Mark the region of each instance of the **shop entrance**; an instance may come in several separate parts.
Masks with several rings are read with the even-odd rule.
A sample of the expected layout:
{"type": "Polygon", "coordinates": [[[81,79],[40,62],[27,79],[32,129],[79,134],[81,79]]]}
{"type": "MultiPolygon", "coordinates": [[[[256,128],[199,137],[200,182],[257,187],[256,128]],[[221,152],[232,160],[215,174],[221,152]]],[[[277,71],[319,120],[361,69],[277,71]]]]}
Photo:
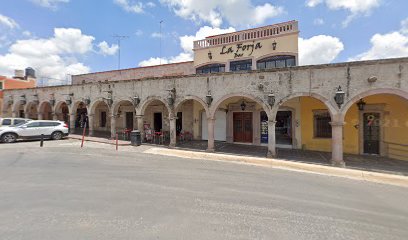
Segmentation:
{"type": "Polygon", "coordinates": [[[367,154],[380,154],[380,113],[364,113],[363,116],[364,126],[363,130],[364,146],[364,153],[367,154]]]}
{"type": "Polygon", "coordinates": [[[125,118],[127,119],[125,121],[126,125],[126,129],[132,129],[132,131],[134,127],[133,124],[133,112],[126,112],[125,118]]]}
{"type": "Polygon", "coordinates": [[[278,111],[277,115],[276,116],[276,124],[275,131],[276,139],[276,143],[280,145],[292,145],[292,112],[290,111],[278,111]]]}
{"type": "Polygon", "coordinates": [[[252,113],[250,112],[234,112],[233,115],[233,134],[234,142],[251,143],[252,143],[253,137],[253,132],[252,113]]]}

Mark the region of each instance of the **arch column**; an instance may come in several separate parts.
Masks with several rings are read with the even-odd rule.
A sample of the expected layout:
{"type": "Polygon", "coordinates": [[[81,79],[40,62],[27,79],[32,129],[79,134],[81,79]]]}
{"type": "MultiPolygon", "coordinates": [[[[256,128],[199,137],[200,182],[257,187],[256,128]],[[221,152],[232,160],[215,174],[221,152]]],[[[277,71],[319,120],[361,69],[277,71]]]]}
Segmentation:
{"type": "MultiPolygon", "coordinates": [[[[75,125],[76,115],[72,113],[70,114],[69,115],[69,122],[70,132],[73,133],[75,132],[75,125]]],[[[56,120],[57,116],[54,112],[53,117],[54,120],[55,118],[56,120]]]]}
{"type": "Polygon", "coordinates": [[[329,122],[332,128],[332,165],[340,167],[345,167],[345,163],[343,159],[343,130],[344,122],[342,121],[337,121],[333,122],[329,122]]]}
{"type": "Polygon", "coordinates": [[[94,126],[94,114],[90,114],[89,116],[88,114],[88,127],[87,125],[89,132],[89,136],[93,136],[94,126]]]}
{"type": "Polygon", "coordinates": [[[44,113],[38,113],[38,120],[43,120],[44,118],[44,113]]]}
{"type": "Polygon", "coordinates": [[[17,112],[18,111],[12,111],[12,116],[13,118],[17,118],[18,117],[17,112]]]}
{"type": "Polygon", "coordinates": [[[215,150],[214,145],[215,137],[214,132],[215,122],[215,118],[209,118],[207,119],[208,131],[208,144],[207,151],[210,152],[214,152],[215,150]]]}
{"type": "Polygon", "coordinates": [[[170,143],[169,147],[175,147],[176,145],[177,140],[176,129],[176,123],[177,117],[174,116],[174,114],[170,114],[169,120],[170,128],[170,143]]]}
{"type": "Polygon", "coordinates": [[[276,156],[276,142],[275,131],[276,121],[274,120],[269,120],[268,123],[268,151],[267,156],[268,158],[272,158],[276,156]]]}
{"type": "Polygon", "coordinates": [[[111,136],[112,138],[116,138],[116,121],[117,117],[116,115],[112,115],[111,118],[111,127],[110,125],[111,131],[111,136]]]}
{"type": "Polygon", "coordinates": [[[136,115],[136,120],[137,122],[135,126],[138,127],[135,129],[139,130],[141,135],[142,141],[144,140],[144,126],[143,128],[144,120],[144,116],[142,115],[136,115]]]}

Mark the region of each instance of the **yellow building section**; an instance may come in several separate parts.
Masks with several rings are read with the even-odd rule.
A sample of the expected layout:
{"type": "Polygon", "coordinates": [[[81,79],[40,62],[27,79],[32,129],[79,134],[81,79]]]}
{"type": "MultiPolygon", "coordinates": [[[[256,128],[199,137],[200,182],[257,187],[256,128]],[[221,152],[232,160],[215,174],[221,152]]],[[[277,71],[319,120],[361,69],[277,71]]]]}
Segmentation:
{"type": "Polygon", "coordinates": [[[199,49],[196,49],[194,53],[194,66],[201,66],[206,64],[219,63],[227,64],[230,61],[252,58],[257,61],[267,56],[280,55],[289,55],[296,56],[297,60],[298,46],[298,33],[288,33],[288,34],[271,38],[261,39],[256,39],[244,42],[221,45],[199,49]],[[273,43],[276,42],[276,49],[273,49],[273,43]],[[213,58],[209,59],[209,51],[212,57],[213,58]]]}
{"type": "Polygon", "coordinates": [[[311,97],[300,97],[300,105],[301,109],[300,110],[301,114],[300,118],[301,134],[302,149],[307,150],[323,151],[327,151],[327,152],[331,151],[331,138],[321,138],[315,137],[314,114],[314,112],[318,111],[327,110],[327,107],[321,101],[311,97]]]}
{"type": "MultiPolygon", "coordinates": [[[[363,113],[380,113],[380,155],[396,159],[408,160],[408,101],[394,95],[384,94],[380,94],[367,97],[363,99],[366,104],[363,111],[358,110],[356,103],[350,108],[346,115],[343,136],[343,141],[344,153],[357,154],[364,154],[363,113]]],[[[300,122],[301,130],[302,148],[307,150],[326,151],[331,151],[331,138],[315,138],[314,112],[321,110],[327,110],[327,107],[319,100],[309,97],[300,97],[301,107],[301,111],[300,122]]]]}

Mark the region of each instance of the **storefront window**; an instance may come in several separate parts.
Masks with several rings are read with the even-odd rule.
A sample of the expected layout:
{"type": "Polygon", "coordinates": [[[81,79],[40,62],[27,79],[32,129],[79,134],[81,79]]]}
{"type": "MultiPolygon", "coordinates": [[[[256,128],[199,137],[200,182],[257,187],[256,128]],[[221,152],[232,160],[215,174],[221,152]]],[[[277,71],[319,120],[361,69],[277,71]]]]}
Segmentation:
{"type": "Polygon", "coordinates": [[[317,138],[331,138],[332,136],[332,131],[330,123],[331,122],[331,118],[329,112],[326,110],[316,110],[318,111],[314,111],[314,137],[317,138]]]}
{"type": "Polygon", "coordinates": [[[212,73],[225,72],[225,65],[223,64],[209,64],[211,65],[207,65],[197,68],[196,70],[196,74],[207,74],[212,73]]]}
{"type": "Polygon", "coordinates": [[[235,71],[247,71],[252,69],[252,60],[250,59],[251,60],[236,61],[230,62],[230,71],[234,72],[235,71]]]}
{"type": "Polygon", "coordinates": [[[287,67],[296,66],[295,56],[274,56],[272,57],[270,57],[262,59],[258,61],[257,62],[257,69],[269,69],[287,67]]]}

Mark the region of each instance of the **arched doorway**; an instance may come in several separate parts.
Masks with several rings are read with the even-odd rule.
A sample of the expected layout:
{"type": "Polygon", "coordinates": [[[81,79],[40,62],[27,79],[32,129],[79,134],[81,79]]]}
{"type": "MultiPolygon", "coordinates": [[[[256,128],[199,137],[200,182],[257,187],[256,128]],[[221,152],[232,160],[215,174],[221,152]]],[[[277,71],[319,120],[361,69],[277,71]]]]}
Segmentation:
{"type": "Polygon", "coordinates": [[[72,114],[74,114],[74,123],[70,125],[72,126],[70,127],[74,129],[72,131],[78,134],[82,134],[83,132],[83,128],[86,126],[87,129],[89,129],[89,121],[87,108],[84,102],[80,101],[79,102],[75,102],[75,103],[72,109],[72,114]]]}
{"type": "Polygon", "coordinates": [[[51,105],[48,101],[44,101],[46,102],[42,102],[39,107],[39,116],[40,116],[42,120],[52,120],[53,118],[52,106],[51,105]]]}
{"type": "Polygon", "coordinates": [[[129,140],[130,138],[130,132],[137,127],[136,116],[136,114],[134,106],[132,102],[128,100],[122,100],[115,104],[113,108],[113,114],[115,118],[115,132],[118,133],[119,138],[123,139],[124,140],[129,140]]]}
{"type": "Polygon", "coordinates": [[[55,118],[56,120],[63,121],[68,124],[70,120],[69,115],[69,108],[66,102],[60,102],[56,104],[55,111],[54,110],[55,118]]]}
{"type": "Polygon", "coordinates": [[[169,144],[171,136],[170,135],[171,128],[170,123],[170,115],[170,109],[166,102],[158,97],[150,97],[141,104],[141,110],[140,127],[142,128],[143,136],[143,140],[149,142],[164,144],[169,144]]]}
{"type": "Polygon", "coordinates": [[[92,106],[91,107],[91,114],[93,118],[93,121],[88,123],[93,125],[89,126],[93,131],[92,135],[96,136],[105,137],[111,137],[111,115],[110,108],[107,104],[107,103],[102,100],[97,100],[99,101],[94,102],[92,106]]]}
{"type": "Polygon", "coordinates": [[[176,122],[176,130],[177,138],[179,142],[183,142],[191,140],[207,140],[208,138],[207,121],[209,113],[208,106],[203,100],[198,97],[194,96],[188,96],[177,104],[175,108],[176,122]]]}
{"type": "Polygon", "coordinates": [[[25,108],[25,117],[30,119],[37,120],[38,120],[38,104],[34,102],[28,102],[25,108]]]}
{"type": "Polygon", "coordinates": [[[404,97],[391,91],[385,91],[383,93],[379,90],[376,92],[365,92],[350,100],[344,108],[345,113],[344,140],[344,152],[346,153],[388,157],[395,159],[408,160],[408,124],[408,93],[404,97]]]}

